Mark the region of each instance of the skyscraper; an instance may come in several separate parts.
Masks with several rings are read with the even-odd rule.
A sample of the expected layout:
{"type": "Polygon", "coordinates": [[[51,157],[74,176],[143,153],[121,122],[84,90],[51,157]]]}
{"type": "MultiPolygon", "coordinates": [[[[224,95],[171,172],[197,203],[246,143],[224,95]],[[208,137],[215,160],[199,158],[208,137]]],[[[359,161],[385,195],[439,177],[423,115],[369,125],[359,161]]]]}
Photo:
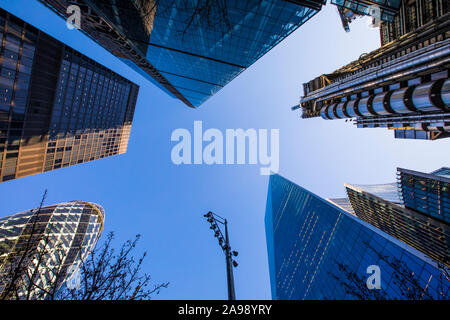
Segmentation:
{"type": "Polygon", "coordinates": [[[437,261],[450,266],[450,178],[433,173],[427,174],[399,168],[398,173],[398,190],[400,202],[395,203],[388,197],[365,190],[353,185],[346,184],[347,194],[356,216],[385,232],[424,253],[437,261]]]}
{"type": "Polygon", "coordinates": [[[415,1],[402,1],[400,10],[391,22],[383,21],[380,27],[382,47],[362,56],[357,60],[329,74],[324,74],[311,81],[303,84],[304,94],[298,106],[292,109],[302,108],[302,118],[321,117],[326,120],[343,119],[352,119],[358,128],[386,128],[394,131],[395,138],[436,140],[450,136],[450,84],[448,67],[450,51],[448,35],[450,14],[447,1],[436,0],[419,0],[415,1]]]}
{"type": "Polygon", "coordinates": [[[397,174],[398,183],[400,196],[402,200],[402,204],[406,207],[450,224],[450,168],[444,167],[429,173],[425,173],[399,168],[397,174]]]}
{"type": "Polygon", "coordinates": [[[94,203],[78,201],[72,201],[22,212],[0,219],[0,296],[10,298],[17,294],[19,298],[23,298],[26,294],[30,293],[32,299],[44,299],[48,294],[44,292],[51,288],[55,290],[60,287],[82,261],[87,257],[95,245],[103,230],[105,214],[102,207],[94,203]],[[16,270],[23,270],[33,277],[29,278],[19,271],[21,279],[18,289],[10,290],[9,285],[16,270]],[[32,286],[28,289],[30,282],[32,286]]]}
{"type": "Polygon", "coordinates": [[[377,292],[385,299],[406,299],[406,291],[418,293],[418,298],[448,299],[450,283],[434,260],[418,251],[340,208],[278,175],[270,176],[265,219],[272,298],[281,300],[316,299],[347,299],[370,298],[373,292],[366,287],[366,281],[370,274],[367,270],[372,266],[380,267],[381,287],[377,292]]]}
{"type": "MultiPolygon", "coordinates": [[[[321,9],[324,0],[226,0],[214,1],[198,0],[194,1],[174,0],[80,0],[75,3],[81,10],[81,27],[82,31],[172,96],[179,99],[190,107],[197,107],[205,101],[308,20],[321,9]]],[[[66,20],[70,15],[66,9],[74,3],[67,0],[39,0],[66,20]]]]}
{"type": "Polygon", "coordinates": [[[1,182],[102,158],[126,152],[139,87],[115,73],[0,8],[0,178],[1,182]]]}
{"type": "Polygon", "coordinates": [[[349,23],[357,17],[360,16],[370,16],[380,21],[393,22],[396,15],[399,12],[401,4],[401,0],[331,0],[331,3],[336,6],[341,17],[344,29],[348,32],[349,30],[349,23]]]}

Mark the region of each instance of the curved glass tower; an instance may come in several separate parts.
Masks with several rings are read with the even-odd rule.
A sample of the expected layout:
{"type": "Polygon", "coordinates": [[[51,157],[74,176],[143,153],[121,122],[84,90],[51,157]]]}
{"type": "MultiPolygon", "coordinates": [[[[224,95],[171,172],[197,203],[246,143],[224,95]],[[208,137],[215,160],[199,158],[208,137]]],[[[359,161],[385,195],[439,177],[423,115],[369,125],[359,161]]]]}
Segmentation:
{"type": "Polygon", "coordinates": [[[15,179],[125,153],[127,149],[139,87],[116,73],[6,11],[0,8],[0,182],[9,181],[15,179]]]}
{"type": "Polygon", "coordinates": [[[98,240],[103,230],[105,214],[103,209],[100,205],[88,202],[78,201],[72,201],[35,209],[28,210],[9,216],[0,219],[0,296],[4,298],[23,299],[29,294],[28,298],[37,299],[45,299],[49,292],[57,290],[89,254],[98,240]],[[19,277],[16,285],[11,287],[12,280],[15,276],[19,277]]]}

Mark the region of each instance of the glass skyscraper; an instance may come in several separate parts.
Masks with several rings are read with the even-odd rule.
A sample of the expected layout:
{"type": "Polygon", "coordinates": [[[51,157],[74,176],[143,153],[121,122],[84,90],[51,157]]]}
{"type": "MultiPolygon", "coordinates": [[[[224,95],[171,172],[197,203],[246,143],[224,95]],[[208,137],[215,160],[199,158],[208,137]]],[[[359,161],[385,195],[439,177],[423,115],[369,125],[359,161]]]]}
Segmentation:
{"type": "MultiPolygon", "coordinates": [[[[76,3],[81,8],[82,14],[81,30],[172,96],[178,98],[190,107],[197,107],[214,94],[318,12],[325,0],[235,0],[213,1],[200,0],[196,1],[174,0],[81,0],[76,3]]],[[[66,0],[39,0],[65,19],[69,16],[65,10],[73,2],[66,0]]]]}
{"type": "Polygon", "coordinates": [[[380,295],[382,299],[407,299],[407,292],[416,292],[418,298],[448,299],[450,283],[436,262],[420,252],[318,196],[278,175],[271,175],[269,183],[265,219],[272,298],[279,300],[320,299],[344,299],[375,298],[374,292],[366,288],[366,280],[369,276],[368,267],[375,265],[380,268],[381,282],[380,295]]]}
{"type": "Polygon", "coordinates": [[[0,8],[0,176],[0,182],[35,174],[106,157],[126,152],[138,93],[139,87],[117,74],[5,11],[0,8]]]}
{"type": "Polygon", "coordinates": [[[4,295],[5,298],[23,298],[26,294],[31,293],[31,299],[45,299],[47,294],[44,290],[58,289],[90,253],[103,231],[105,215],[103,208],[99,205],[90,202],[72,201],[25,211],[9,216],[0,219],[0,296],[4,295]],[[22,273],[19,287],[11,292],[7,289],[15,270],[24,270],[30,275],[34,275],[32,282],[31,290],[27,289],[30,282],[29,278],[22,273]],[[19,261],[23,259],[21,267],[19,261]]]}
{"type": "Polygon", "coordinates": [[[450,168],[444,167],[430,173],[425,173],[399,168],[397,174],[399,190],[403,205],[406,207],[450,224],[450,168]]]}

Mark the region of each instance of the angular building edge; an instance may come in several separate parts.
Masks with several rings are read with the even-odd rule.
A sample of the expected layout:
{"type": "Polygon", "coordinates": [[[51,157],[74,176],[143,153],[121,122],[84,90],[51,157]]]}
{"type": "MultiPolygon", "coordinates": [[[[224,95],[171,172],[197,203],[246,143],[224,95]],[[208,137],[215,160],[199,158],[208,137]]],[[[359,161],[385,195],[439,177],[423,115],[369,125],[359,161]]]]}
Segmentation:
{"type": "MultiPolygon", "coordinates": [[[[322,203],[326,204],[326,207],[334,208],[335,212],[339,212],[341,218],[337,217],[336,223],[349,218],[368,231],[373,233],[385,240],[385,243],[395,247],[399,250],[403,250],[404,253],[421,261],[423,266],[429,265],[436,273],[441,268],[436,261],[420,251],[406,244],[394,237],[390,235],[342,209],[341,207],[324,199],[283,177],[277,174],[270,177],[265,219],[266,237],[268,252],[269,266],[271,285],[272,299],[278,299],[276,282],[277,278],[276,272],[280,266],[274,265],[276,264],[274,242],[273,217],[271,189],[273,186],[273,181],[275,178],[284,180],[286,182],[293,188],[289,193],[286,200],[287,189],[285,189],[283,199],[287,202],[283,205],[287,205],[291,196],[291,192],[297,188],[303,193],[322,203]],[[343,216],[346,219],[342,220],[343,216]]],[[[341,227],[339,227],[341,234],[343,231],[341,227]]],[[[342,233],[339,237],[342,242],[342,233]]],[[[286,253],[282,257],[287,258],[286,253]]],[[[334,238],[333,232],[330,237],[334,238]]],[[[309,288],[305,291],[308,292],[309,288]]],[[[310,201],[314,200],[306,200],[310,201]]]]}

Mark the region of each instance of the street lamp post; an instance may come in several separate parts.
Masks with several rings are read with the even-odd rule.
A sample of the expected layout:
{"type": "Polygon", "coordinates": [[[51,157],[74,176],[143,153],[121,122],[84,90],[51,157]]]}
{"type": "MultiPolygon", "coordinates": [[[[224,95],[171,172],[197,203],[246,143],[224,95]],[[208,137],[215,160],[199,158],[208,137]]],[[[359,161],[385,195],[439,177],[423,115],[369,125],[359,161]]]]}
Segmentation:
{"type": "Polygon", "coordinates": [[[228,228],[228,224],[227,220],[210,211],[206,214],[204,216],[211,225],[210,229],[215,230],[214,236],[218,238],[219,245],[220,245],[226,257],[227,284],[228,290],[228,300],[236,300],[235,293],[233,271],[233,267],[237,267],[238,263],[232,257],[238,255],[238,251],[232,251],[229,240],[228,228]],[[225,237],[222,232],[222,231],[217,223],[223,224],[225,231],[225,237]]]}

